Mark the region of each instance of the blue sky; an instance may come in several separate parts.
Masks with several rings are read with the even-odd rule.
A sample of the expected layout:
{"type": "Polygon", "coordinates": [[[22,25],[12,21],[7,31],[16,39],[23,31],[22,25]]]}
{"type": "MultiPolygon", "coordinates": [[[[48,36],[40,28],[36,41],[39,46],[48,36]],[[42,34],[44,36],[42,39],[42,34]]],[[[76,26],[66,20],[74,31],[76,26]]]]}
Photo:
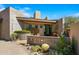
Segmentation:
{"type": "Polygon", "coordinates": [[[77,4],[3,4],[1,5],[0,6],[0,11],[8,7],[12,7],[23,12],[27,17],[29,17],[33,16],[34,12],[37,10],[39,10],[41,13],[41,18],[45,18],[47,15],[49,19],[56,19],[67,16],[79,16],[79,5],[77,4]]]}

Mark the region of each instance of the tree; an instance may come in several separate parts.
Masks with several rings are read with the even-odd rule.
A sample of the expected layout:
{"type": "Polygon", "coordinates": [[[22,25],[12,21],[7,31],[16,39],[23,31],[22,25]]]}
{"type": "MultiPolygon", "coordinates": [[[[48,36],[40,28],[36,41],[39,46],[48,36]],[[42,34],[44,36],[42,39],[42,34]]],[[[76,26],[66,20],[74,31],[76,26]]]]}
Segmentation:
{"type": "Polygon", "coordinates": [[[65,17],[65,29],[70,29],[70,25],[79,21],[79,18],[78,17],[74,17],[70,16],[69,17],[65,17]]]}
{"type": "Polygon", "coordinates": [[[48,17],[46,15],[45,20],[48,20],[48,17]]]}

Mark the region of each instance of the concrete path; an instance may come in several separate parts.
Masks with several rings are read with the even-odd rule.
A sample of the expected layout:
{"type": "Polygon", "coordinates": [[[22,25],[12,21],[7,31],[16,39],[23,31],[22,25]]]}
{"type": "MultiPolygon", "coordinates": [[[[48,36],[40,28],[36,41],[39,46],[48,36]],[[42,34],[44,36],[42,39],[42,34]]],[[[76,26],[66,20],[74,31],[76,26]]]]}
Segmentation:
{"type": "Polygon", "coordinates": [[[27,50],[25,46],[20,45],[15,42],[10,42],[0,41],[0,55],[29,55],[30,53],[31,52],[27,50]]]}

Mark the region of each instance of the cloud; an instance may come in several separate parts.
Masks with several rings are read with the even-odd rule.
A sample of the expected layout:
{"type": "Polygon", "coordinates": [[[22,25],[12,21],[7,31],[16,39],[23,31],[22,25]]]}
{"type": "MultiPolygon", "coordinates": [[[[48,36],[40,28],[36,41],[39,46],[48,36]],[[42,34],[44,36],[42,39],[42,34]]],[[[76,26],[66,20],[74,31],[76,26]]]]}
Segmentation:
{"type": "Polygon", "coordinates": [[[32,8],[27,7],[23,8],[26,10],[30,10],[32,8]]]}
{"type": "Polygon", "coordinates": [[[1,8],[0,11],[4,10],[6,8],[1,8]]]}
{"type": "Polygon", "coordinates": [[[25,8],[18,8],[20,12],[21,11],[24,15],[26,17],[31,17],[31,14],[26,11],[32,9],[28,7],[23,7],[25,8]]]}
{"type": "Polygon", "coordinates": [[[24,15],[26,17],[31,17],[30,13],[29,13],[22,9],[23,10],[18,10],[21,11],[24,15]]]}
{"type": "Polygon", "coordinates": [[[79,17],[79,13],[74,13],[72,14],[65,15],[68,17],[69,16],[75,17],[79,17]]]}
{"type": "Polygon", "coordinates": [[[4,5],[0,5],[0,11],[4,10],[5,8],[5,6],[4,5]]]}
{"type": "Polygon", "coordinates": [[[28,13],[22,13],[25,15],[23,16],[30,17],[32,16],[28,13]]]}
{"type": "Polygon", "coordinates": [[[79,15],[79,13],[76,13],[71,16],[73,16],[78,17],[79,15]]]}

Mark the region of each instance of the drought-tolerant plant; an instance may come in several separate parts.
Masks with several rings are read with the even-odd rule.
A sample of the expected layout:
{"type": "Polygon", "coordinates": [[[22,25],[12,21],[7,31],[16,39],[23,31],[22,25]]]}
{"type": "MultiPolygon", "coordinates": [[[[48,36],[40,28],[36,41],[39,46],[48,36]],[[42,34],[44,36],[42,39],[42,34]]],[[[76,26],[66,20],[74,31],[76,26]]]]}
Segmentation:
{"type": "Polygon", "coordinates": [[[28,30],[17,30],[13,33],[32,33],[28,30]]]}
{"type": "Polygon", "coordinates": [[[11,37],[12,40],[16,40],[17,38],[17,33],[13,33],[12,32],[11,37]]]}
{"type": "Polygon", "coordinates": [[[57,53],[58,54],[69,55],[73,54],[72,51],[72,44],[67,37],[66,39],[65,36],[61,35],[63,36],[60,36],[60,38],[55,47],[56,48],[54,48],[57,53]]]}
{"type": "Polygon", "coordinates": [[[37,52],[38,54],[42,54],[40,53],[44,54],[48,54],[49,50],[49,45],[47,44],[42,44],[41,46],[39,45],[35,45],[31,47],[32,51],[33,52],[37,52]]]}
{"type": "Polygon", "coordinates": [[[65,20],[65,24],[63,25],[65,25],[65,29],[70,29],[70,25],[79,21],[79,18],[78,17],[74,17],[70,16],[69,17],[65,17],[64,20],[65,20]]]}
{"type": "Polygon", "coordinates": [[[47,44],[42,44],[42,46],[41,46],[43,50],[43,51],[47,51],[49,49],[49,45],[47,44]]]}
{"type": "Polygon", "coordinates": [[[32,48],[31,48],[33,52],[36,52],[41,51],[41,47],[38,45],[34,45],[36,46],[32,46],[32,48]]]}

